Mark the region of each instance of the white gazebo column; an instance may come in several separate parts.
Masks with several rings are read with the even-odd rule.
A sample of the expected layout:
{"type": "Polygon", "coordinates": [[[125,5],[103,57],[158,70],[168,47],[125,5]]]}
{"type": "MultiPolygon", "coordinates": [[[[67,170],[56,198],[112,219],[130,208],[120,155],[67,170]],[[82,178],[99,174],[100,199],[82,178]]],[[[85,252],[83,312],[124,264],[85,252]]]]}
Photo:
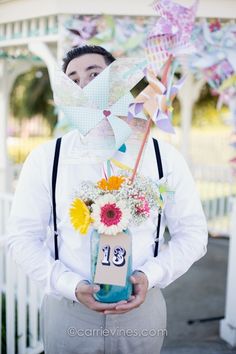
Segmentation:
{"type": "Polygon", "coordinates": [[[57,63],[60,68],[62,65],[62,60],[68,50],[72,49],[71,48],[67,48],[65,42],[66,31],[65,24],[68,19],[69,16],[68,15],[64,15],[60,14],[62,15],[58,15],[58,32],[57,51],[57,63]]]}
{"type": "Polygon", "coordinates": [[[55,68],[56,66],[56,60],[50,49],[46,43],[39,41],[29,41],[28,46],[29,50],[36,55],[44,62],[47,67],[49,74],[51,86],[52,86],[55,68]]]}
{"type": "Polygon", "coordinates": [[[236,295],[236,279],[235,275],[236,265],[236,198],[232,198],[231,226],[230,235],[229,253],[228,264],[227,282],[226,295],[226,300],[225,317],[220,323],[220,337],[230,344],[231,346],[236,347],[236,299],[235,301],[236,295]]]}
{"type": "Polygon", "coordinates": [[[7,188],[7,169],[8,165],[7,154],[7,145],[6,141],[7,137],[7,124],[9,105],[9,97],[8,82],[7,65],[7,61],[1,58],[0,63],[0,193],[6,192],[7,188]]]}
{"type": "Polygon", "coordinates": [[[187,162],[189,162],[190,156],[190,141],[191,127],[193,111],[194,104],[198,99],[200,95],[201,90],[205,82],[204,80],[199,80],[196,82],[192,73],[188,72],[184,85],[180,91],[178,97],[180,102],[181,112],[180,110],[181,118],[181,143],[180,145],[181,151],[187,162]]]}
{"type": "MultiPolygon", "coordinates": [[[[65,45],[64,41],[65,35],[65,30],[66,32],[65,25],[66,20],[68,17],[68,15],[66,15],[60,14],[62,15],[58,15],[58,32],[57,51],[57,66],[60,68],[62,68],[63,58],[64,57],[67,50],[72,49],[70,48],[66,48],[65,45]]],[[[64,116],[62,111],[60,110],[59,109],[58,116],[58,122],[60,122],[63,118],[64,116]]]]}

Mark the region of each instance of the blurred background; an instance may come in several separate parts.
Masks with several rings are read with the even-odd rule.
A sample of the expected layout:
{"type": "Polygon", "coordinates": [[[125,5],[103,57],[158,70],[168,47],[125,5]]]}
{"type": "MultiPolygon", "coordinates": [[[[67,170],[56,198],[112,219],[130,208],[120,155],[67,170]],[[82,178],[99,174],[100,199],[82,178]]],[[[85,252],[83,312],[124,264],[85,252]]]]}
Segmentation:
{"type": "MultiPolygon", "coordinates": [[[[0,0],[0,296],[0,353],[39,353],[43,352],[39,328],[39,309],[41,298],[40,291],[5,254],[7,220],[14,192],[22,165],[30,151],[39,144],[66,133],[70,128],[67,122],[58,113],[53,101],[51,83],[55,64],[60,66],[63,56],[70,48],[86,43],[100,45],[112,52],[115,57],[133,56],[144,57],[144,41],[148,32],[157,19],[150,5],[150,0],[135,2],[104,0],[91,1],[69,0],[65,1],[27,0],[0,0]]],[[[173,123],[176,131],[175,135],[167,135],[158,130],[152,133],[157,137],[163,139],[174,145],[183,153],[195,178],[208,222],[209,236],[209,250],[207,256],[191,268],[187,274],[164,290],[168,311],[168,333],[162,353],[236,353],[236,282],[234,270],[236,256],[235,233],[236,208],[234,197],[236,189],[235,178],[232,163],[236,138],[233,125],[235,110],[231,105],[224,105],[217,110],[217,98],[209,82],[200,70],[192,70],[190,64],[187,69],[188,75],[184,86],[174,103],[173,123]]],[[[200,0],[197,13],[196,26],[206,20],[211,29],[235,24],[236,8],[236,0],[200,0]]],[[[193,2],[187,0],[178,2],[188,6],[193,2]]]]}

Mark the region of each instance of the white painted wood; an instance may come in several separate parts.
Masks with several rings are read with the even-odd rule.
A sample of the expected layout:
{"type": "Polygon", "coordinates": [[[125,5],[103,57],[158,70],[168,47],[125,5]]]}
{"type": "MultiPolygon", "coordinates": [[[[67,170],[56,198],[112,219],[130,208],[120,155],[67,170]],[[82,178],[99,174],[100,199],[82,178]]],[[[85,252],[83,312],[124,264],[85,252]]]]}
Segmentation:
{"type": "Polygon", "coordinates": [[[4,38],[5,36],[5,25],[4,24],[0,24],[0,39],[4,38]]]}
{"type": "Polygon", "coordinates": [[[9,106],[9,102],[8,87],[7,83],[8,83],[7,77],[8,73],[7,68],[7,62],[0,59],[0,153],[0,193],[6,191],[7,181],[7,164],[8,166],[7,157],[6,141],[7,127],[7,121],[9,106]]]}
{"type": "Polygon", "coordinates": [[[49,15],[48,22],[48,27],[49,33],[53,33],[57,26],[57,17],[52,15],[50,17],[49,15]]]}
{"type": "Polygon", "coordinates": [[[21,36],[21,23],[20,21],[16,21],[14,24],[14,38],[17,38],[21,36]]]}
{"type": "MultiPolygon", "coordinates": [[[[40,0],[42,1],[34,0],[20,0],[16,1],[12,0],[13,1],[1,2],[0,0],[0,12],[1,14],[0,23],[24,19],[31,18],[33,13],[35,17],[58,14],[100,14],[123,15],[138,15],[149,16],[154,15],[151,5],[152,1],[148,0],[137,1],[137,2],[122,0],[118,1],[114,0],[95,0],[97,1],[90,0],[86,1],[82,0],[40,0]]],[[[235,18],[236,14],[236,2],[233,0],[200,0],[197,15],[200,17],[208,17],[235,18]]],[[[188,6],[192,4],[194,0],[177,0],[181,3],[188,6]]]]}
{"type": "Polygon", "coordinates": [[[29,322],[30,342],[30,346],[31,348],[35,348],[37,344],[38,319],[38,310],[37,293],[37,289],[36,285],[34,281],[29,280],[29,322]]]}
{"type": "Polygon", "coordinates": [[[203,80],[196,81],[192,73],[185,69],[185,73],[187,76],[184,84],[178,95],[181,107],[181,112],[180,110],[181,118],[181,151],[187,162],[190,162],[191,135],[191,128],[193,108],[194,104],[198,99],[205,81],[203,80]]]}
{"type": "Polygon", "coordinates": [[[25,38],[28,36],[29,28],[29,22],[28,20],[24,20],[22,23],[22,37],[25,38]]]}
{"type": "Polygon", "coordinates": [[[41,342],[37,342],[36,347],[34,348],[28,348],[26,349],[26,353],[24,354],[39,354],[43,352],[43,344],[41,342]]]}
{"type": "Polygon", "coordinates": [[[37,27],[37,22],[36,18],[32,18],[30,21],[30,37],[32,37],[37,36],[38,26],[37,27]]]}
{"type": "Polygon", "coordinates": [[[15,354],[15,274],[16,270],[14,262],[12,260],[9,255],[7,255],[6,260],[7,260],[6,269],[6,280],[7,278],[6,287],[6,315],[7,319],[6,322],[7,344],[7,354],[15,354]]]}
{"type": "MultiPolygon", "coordinates": [[[[4,286],[4,275],[3,277],[4,271],[4,251],[3,246],[2,248],[0,243],[0,335],[2,332],[2,324],[3,320],[2,315],[2,296],[4,292],[3,288],[4,286]]],[[[0,353],[2,353],[2,342],[0,339],[0,353]]],[[[0,242],[1,240],[1,235],[0,237],[0,242]]]]}
{"type": "Polygon", "coordinates": [[[231,229],[231,234],[229,250],[228,269],[227,278],[226,301],[225,313],[225,317],[220,323],[220,337],[232,346],[236,348],[236,303],[235,299],[236,295],[236,282],[235,278],[236,260],[236,198],[232,198],[231,229]]]}
{"type": "MultiPolygon", "coordinates": [[[[24,46],[31,42],[32,40],[32,38],[28,36],[27,37],[21,38],[11,39],[7,39],[3,41],[0,41],[0,48],[12,47],[17,46],[24,46]]],[[[35,37],[33,39],[34,42],[36,42],[53,43],[56,44],[58,40],[58,35],[56,34],[49,34],[51,35],[47,35],[35,37]]]]}
{"type": "Polygon", "coordinates": [[[39,20],[39,34],[40,36],[44,36],[46,34],[46,30],[47,24],[46,17],[41,17],[39,20]]]}
{"type": "Polygon", "coordinates": [[[37,42],[33,40],[28,45],[29,50],[36,55],[42,59],[46,65],[49,73],[50,81],[51,85],[53,84],[55,68],[56,64],[56,60],[50,49],[45,43],[38,41],[37,42]]]}
{"type": "Polygon", "coordinates": [[[13,27],[13,23],[11,22],[9,23],[7,23],[6,26],[6,38],[11,38],[12,37],[13,27]]]}
{"type": "Polygon", "coordinates": [[[18,353],[21,354],[25,354],[26,350],[26,346],[27,326],[27,313],[26,309],[27,304],[26,300],[27,298],[26,283],[26,276],[20,268],[18,266],[17,271],[17,325],[18,323],[17,330],[17,339],[18,353]]]}

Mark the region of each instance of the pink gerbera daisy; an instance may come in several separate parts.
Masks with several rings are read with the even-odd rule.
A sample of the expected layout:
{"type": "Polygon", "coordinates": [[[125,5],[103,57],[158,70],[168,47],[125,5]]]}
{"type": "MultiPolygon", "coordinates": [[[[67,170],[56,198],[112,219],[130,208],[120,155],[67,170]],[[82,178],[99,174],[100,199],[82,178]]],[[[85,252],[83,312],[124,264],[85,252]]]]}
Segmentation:
{"type": "Polygon", "coordinates": [[[129,223],[131,216],[130,211],[127,205],[126,201],[121,200],[117,201],[115,197],[110,194],[106,194],[106,195],[99,197],[93,205],[93,210],[91,216],[94,221],[94,225],[95,229],[97,229],[99,233],[103,233],[111,235],[114,235],[126,229],[129,223]]]}

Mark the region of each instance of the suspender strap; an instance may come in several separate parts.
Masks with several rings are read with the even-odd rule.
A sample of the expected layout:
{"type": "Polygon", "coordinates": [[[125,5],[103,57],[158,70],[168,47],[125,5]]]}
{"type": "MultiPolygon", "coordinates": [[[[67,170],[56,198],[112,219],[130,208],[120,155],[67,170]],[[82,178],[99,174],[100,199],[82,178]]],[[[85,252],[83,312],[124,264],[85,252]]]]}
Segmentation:
{"type": "Polygon", "coordinates": [[[58,238],[57,223],[56,204],[56,185],[58,166],[59,156],[60,152],[61,142],[61,138],[58,138],[56,142],[54,158],[52,174],[52,208],[53,216],[54,236],[54,244],[55,256],[55,260],[59,259],[58,250],[58,238]]]}
{"type": "MultiPolygon", "coordinates": [[[[153,139],[153,141],[155,152],[157,164],[159,176],[159,178],[160,180],[163,176],[163,171],[161,158],[159,146],[158,141],[155,139],[153,139]]],[[[159,238],[161,221],[161,214],[158,214],[158,222],[156,231],[156,235],[154,253],[154,257],[157,257],[158,253],[159,238]]]]}

